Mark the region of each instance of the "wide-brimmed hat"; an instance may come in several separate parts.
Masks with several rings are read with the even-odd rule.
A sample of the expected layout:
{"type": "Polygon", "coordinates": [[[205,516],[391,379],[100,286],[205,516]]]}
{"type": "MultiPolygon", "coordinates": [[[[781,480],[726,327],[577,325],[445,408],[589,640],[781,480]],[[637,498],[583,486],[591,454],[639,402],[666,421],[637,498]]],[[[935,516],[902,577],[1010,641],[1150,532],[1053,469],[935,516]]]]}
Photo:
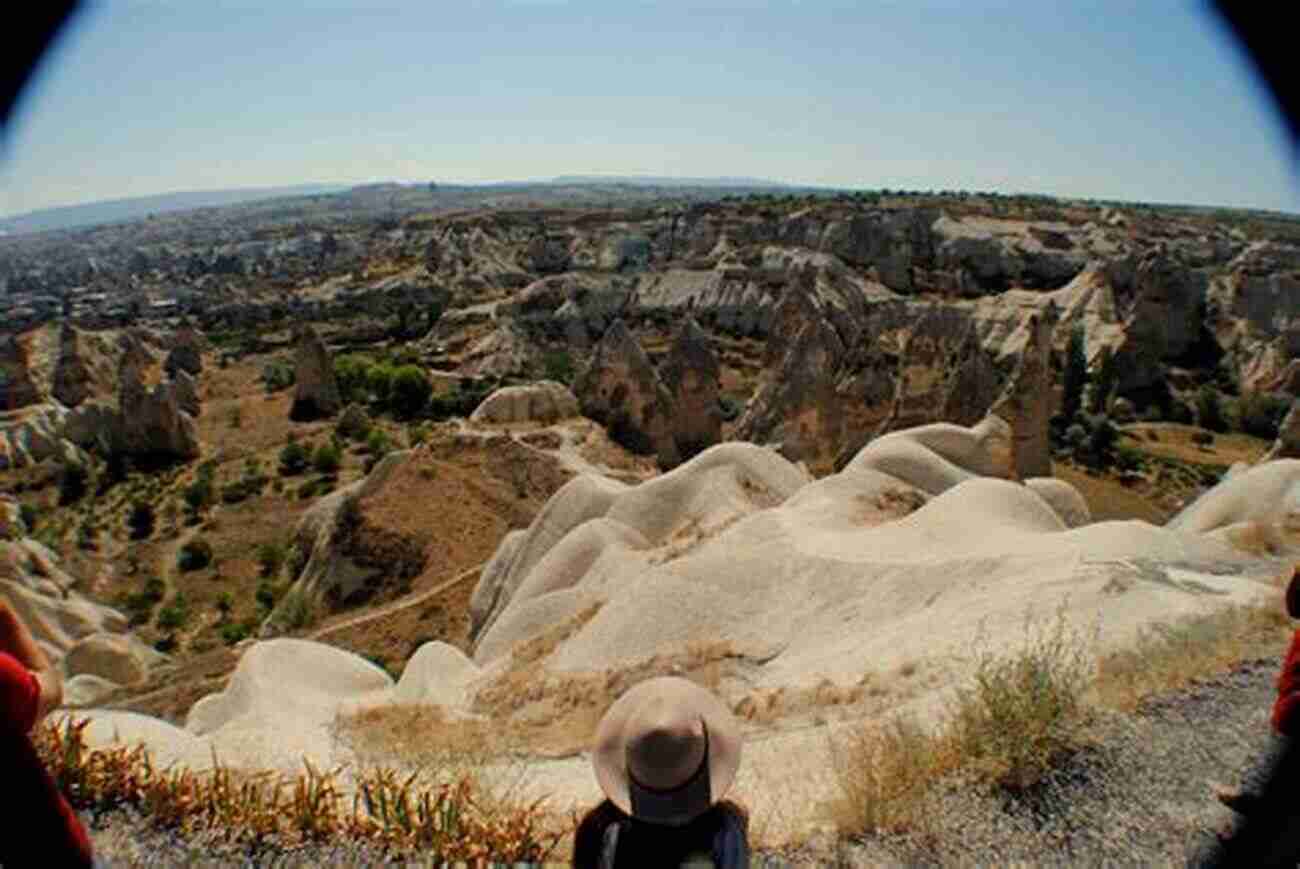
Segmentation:
{"type": "Polygon", "coordinates": [[[740,760],[742,742],[738,722],[718,697],[694,683],[679,677],[658,677],[641,682],[624,693],[607,711],[596,730],[592,761],[597,781],[608,798],[626,814],[653,823],[680,825],[693,820],[724,796],[734,780],[740,760]]]}
{"type": "Polygon", "coordinates": [[[1285,600],[1287,611],[1291,618],[1300,619],[1300,564],[1293,569],[1293,573],[1286,590],[1285,600]]]}

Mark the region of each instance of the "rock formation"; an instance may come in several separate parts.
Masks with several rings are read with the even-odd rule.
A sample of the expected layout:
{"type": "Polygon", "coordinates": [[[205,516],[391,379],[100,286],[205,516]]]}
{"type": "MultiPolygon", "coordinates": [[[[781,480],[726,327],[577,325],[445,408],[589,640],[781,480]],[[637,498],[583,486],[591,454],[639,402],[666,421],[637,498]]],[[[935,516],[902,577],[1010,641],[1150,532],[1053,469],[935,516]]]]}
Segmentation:
{"type": "Polygon", "coordinates": [[[32,368],[28,346],[29,336],[5,335],[0,337],[0,411],[11,411],[41,401],[41,395],[32,377],[32,368]]]}
{"type": "Polygon", "coordinates": [[[688,316],[679,329],[667,357],[660,367],[660,376],[674,403],[673,435],[680,458],[684,461],[721,441],[721,415],[719,401],[720,366],[708,338],[693,319],[688,316]]]}
{"type": "Polygon", "coordinates": [[[289,416],[291,420],[304,421],[333,416],[341,410],[342,403],[329,352],[315,330],[309,326],[301,326],[296,337],[297,343],[294,396],[289,416]]]}
{"type": "Polygon", "coordinates": [[[1024,325],[1025,332],[1017,366],[1001,396],[988,411],[1011,424],[1013,434],[1011,446],[1011,474],[1015,479],[1026,480],[1036,477],[1051,477],[1051,449],[1049,437],[1049,421],[1053,411],[1053,379],[1051,363],[1052,335],[1060,315],[1050,301],[1044,311],[1031,317],[1024,325]]]}
{"type": "Polygon", "coordinates": [[[172,376],[171,381],[180,409],[191,416],[197,419],[201,411],[201,405],[195,377],[183,369],[178,368],[172,376]]]}
{"type": "Polygon", "coordinates": [[[563,419],[577,416],[579,412],[578,401],[570,390],[562,384],[551,381],[540,381],[526,385],[503,387],[493,392],[483,400],[471,415],[471,422],[492,424],[534,422],[548,425],[563,419]]]}
{"type": "Polygon", "coordinates": [[[192,328],[186,327],[176,332],[172,339],[172,345],[164,361],[164,370],[170,376],[175,377],[177,371],[183,371],[196,378],[202,372],[202,337],[192,328]]]}
{"type": "Polygon", "coordinates": [[[200,452],[196,426],[193,417],[182,409],[180,390],[173,381],[165,381],[150,388],[146,386],[140,368],[128,360],[122,369],[116,403],[93,401],[83,403],[68,414],[63,434],[76,445],[96,448],[106,453],[174,459],[196,458],[200,452]]]}
{"type": "Polygon", "coordinates": [[[0,598],[6,601],[31,630],[38,644],[62,670],[65,677],[65,702],[71,705],[90,703],[121,685],[137,683],[162,656],[134,638],[127,630],[127,619],[115,610],[92,602],[75,590],[76,581],[61,568],[58,556],[40,543],[27,537],[15,501],[0,495],[0,598]]]}
{"type": "Polygon", "coordinates": [[[75,407],[91,395],[90,381],[91,377],[85,359],[81,356],[77,332],[69,323],[65,322],[59,330],[59,342],[58,357],[55,365],[51,390],[52,396],[69,408],[75,407]]]}
{"type": "Polygon", "coordinates": [[[590,362],[575,380],[574,391],[583,414],[605,426],[614,440],[634,452],[655,455],[661,468],[674,467],[681,462],[673,435],[675,410],[671,397],[642,348],[621,320],[616,320],[596,346],[590,362]]]}

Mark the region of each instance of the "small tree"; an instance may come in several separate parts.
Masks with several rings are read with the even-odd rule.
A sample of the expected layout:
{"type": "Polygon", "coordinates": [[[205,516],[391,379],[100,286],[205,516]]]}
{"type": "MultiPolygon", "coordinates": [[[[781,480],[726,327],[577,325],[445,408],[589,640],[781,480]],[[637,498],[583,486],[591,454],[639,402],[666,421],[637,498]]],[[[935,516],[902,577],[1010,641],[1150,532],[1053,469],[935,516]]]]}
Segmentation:
{"type": "Polygon", "coordinates": [[[338,356],[334,361],[334,372],[343,402],[365,402],[368,394],[367,377],[370,364],[364,357],[353,354],[338,356]]]}
{"type": "Polygon", "coordinates": [[[1061,414],[1068,425],[1082,408],[1084,390],[1088,379],[1087,362],[1085,350],[1084,332],[1082,326],[1077,326],[1071,332],[1066,352],[1065,366],[1063,374],[1063,392],[1061,414]]]}
{"type": "Polygon", "coordinates": [[[78,462],[67,462],[62,465],[58,477],[58,482],[60,494],[60,504],[65,505],[75,502],[85,495],[88,486],[89,474],[84,465],[78,462]]]}
{"type": "Polygon", "coordinates": [[[183,572],[190,572],[201,569],[212,563],[213,551],[210,544],[202,538],[197,537],[182,546],[177,555],[177,565],[179,570],[183,572]]]}
{"type": "Polygon", "coordinates": [[[404,365],[393,370],[388,386],[389,403],[395,414],[405,418],[411,418],[423,412],[427,405],[432,391],[432,386],[422,370],[416,365],[404,365]]]}
{"type": "Polygon", "coordinates": [[[156,518],[154,509],[151,503],[142,499],[137,499],[132,505],[127,518],[127,522],[131,539],[138,540],[148,539],[154,531],[156,518]]]}
{"type": "Polygon", "coordinates": [[[1228,431],[1228,422],[1223,409],[1221,397],[1217,389],[1209,384],[1204,384],[1199,389],[1196,396],[1197,421],[1200,426],[1209,430],[1222,433],[1228,431]]]}
{"type": "Polygon", "coordinates": [[[292,476],[302,473],[307,467],[309,463],[309,454],[306,448],[295,440],[291,440],[281,451],[279,455],[279,471],[282,476],[292,476]]]}
{"type": "Polygon", "coordinates": [[[340,451],[331,443],[326,443],[317,448],[312,457],[312,464],[319,473],[326,474],[333,474],[338,471],[340,464],[340,451]]]}

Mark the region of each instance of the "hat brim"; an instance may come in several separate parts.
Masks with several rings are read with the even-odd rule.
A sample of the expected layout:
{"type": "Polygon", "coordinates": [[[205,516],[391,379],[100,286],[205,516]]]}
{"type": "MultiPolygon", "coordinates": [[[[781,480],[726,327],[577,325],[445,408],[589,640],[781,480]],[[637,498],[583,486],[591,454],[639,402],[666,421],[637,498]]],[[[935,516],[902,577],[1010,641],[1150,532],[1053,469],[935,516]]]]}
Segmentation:
{"type": "Polygon", "coordinates": [[[742,743],[739,724],[726,706],[714,694],[690,681],[677,677],[659,677],[642,682],[625,692],[607,711],[597,727],[592,754],[592,762],[598,784],[607,797],[625,814],[653,823],[675,825],[686,824],[723,798],[733,783],[739,767],[742,743]],[[647,799],[648,793],[642,791],[640,800],[633,797],[638,788],[628,772],[626,746],[628,720],[651,694],[659,695],[678,708],[688,709],[705,723],[707,742],[707,775],[698,775],[679,790],[654,793],[653,799],[647,799]],[[702,778],[708,787],[699,787],[702,778]]]}
{"type": "Polygon", "coordinates": [[[1286,590],[1285,599],[1285,603],[1287,611],[1290,617],[1294,619],[1300,619],[1300,564],[1294,570],[1291,578],[1286,590]]]}

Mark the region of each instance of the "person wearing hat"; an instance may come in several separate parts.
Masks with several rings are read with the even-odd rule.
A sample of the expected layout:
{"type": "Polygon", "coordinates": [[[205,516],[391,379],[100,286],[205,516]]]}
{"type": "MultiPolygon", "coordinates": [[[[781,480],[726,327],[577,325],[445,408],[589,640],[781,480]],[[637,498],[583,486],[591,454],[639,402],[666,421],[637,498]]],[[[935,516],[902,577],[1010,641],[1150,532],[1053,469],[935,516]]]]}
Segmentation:
{"type": "MultiPolygon", "coordinates": [[[[1195,864],[1202,867],[1255,866],[1295,866],[1300,859],[1300,770],[1300,629],[1294,634],[1277,680],[1278,695],[1272,709],[1270,719],[1272,733],[1270,744],[1246,773],[1239,787],[1214,786],[1215,796],[1238,815],[1239,821],[1219,837],[1195,864]]],[[[1300,619],[1300,565],[1293,570],[1285,595],[1285,610],[1292,619],[1300,619]]]]}
{"type": "Polygon", "coordinates": [[[747,814],[738,804],[723,800],[739,769],[742,741],[737,720],[715,695],[694,683],[678,677],[658,677],[641,682],[624,693],[606,713],[596,728],[592,757],[595,778],[607,799],[584,816],[575,833],[573,864],[578,869],[620,869],[631,866],[680,867],[748,867],[747,814]]]}

